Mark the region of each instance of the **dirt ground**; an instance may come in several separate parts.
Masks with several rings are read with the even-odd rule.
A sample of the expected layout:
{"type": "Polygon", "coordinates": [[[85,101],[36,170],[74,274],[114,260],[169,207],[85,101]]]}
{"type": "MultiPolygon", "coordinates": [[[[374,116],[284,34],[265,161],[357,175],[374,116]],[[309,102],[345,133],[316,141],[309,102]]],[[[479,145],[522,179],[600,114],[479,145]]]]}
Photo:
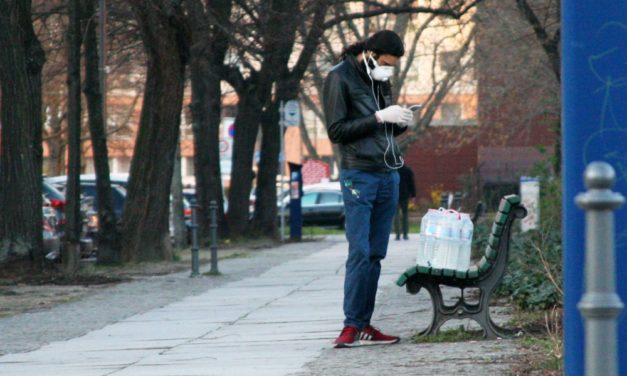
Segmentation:
{"type": "MultiPolygon", "coordinates": [[[[191,252],[189,248],[176,253],[175,261],[167,262],[149,262],[130,264],[119,266],[97,266],[94,259],[88,259],[82,260],[79,272],[74,277],[66,277],[60,271],[60,265],[48,265],[44,273],[37,273],[26,263],[14,263],[0,268],[0,318],[7,317],[24,313],[45,310],[57,305],[77,300],[96,291],[118,283],[154,276],[179,272],[191,269],[191,252]]],[[[219,259],[246,257],[249,252],[271,246],[266,243],[232,247],[221,247],[219,254],[219,259]]],[[[210,250],[202,249],[199,253],[199,260],[201,264],[210,262],[210,250]]]]}

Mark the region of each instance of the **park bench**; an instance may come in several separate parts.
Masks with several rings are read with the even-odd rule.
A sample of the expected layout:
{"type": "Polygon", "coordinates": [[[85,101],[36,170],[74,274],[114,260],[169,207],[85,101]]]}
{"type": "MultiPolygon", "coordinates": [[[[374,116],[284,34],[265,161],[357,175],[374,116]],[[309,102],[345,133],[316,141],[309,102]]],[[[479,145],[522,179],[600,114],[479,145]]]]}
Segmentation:
{"type": "Polygon", "coordinates": [[[423,335],[435,335],[443,324],[450,319],[473,319],[482,327],[484,338],[505,338],[513,336],[510,331],[495,324],[490,317],[489,308],[489,303],[491,295],[501,282],[507,267],[509,247],[512,226],[515,219],[523,219],[528,212],[521,204],[520,196],[510,195],[501,199],[483,256],[476,264],[471,265],[467,271],[434,268],[421,265],[412,266],[403,273],[396,282],[398,286],[406,286],[407,291],[411,294],[417,294],[423,286],[429,293],[433,307],[433,317],[429,326],[419,334],[423,335]],[[441,290],[441,285],[459,288],[461,292],[454,305],[445,305],[441,290]],[[463,290],[468,288],[479,289],[478,303],[473,303],[466,302],[463,290]]]}

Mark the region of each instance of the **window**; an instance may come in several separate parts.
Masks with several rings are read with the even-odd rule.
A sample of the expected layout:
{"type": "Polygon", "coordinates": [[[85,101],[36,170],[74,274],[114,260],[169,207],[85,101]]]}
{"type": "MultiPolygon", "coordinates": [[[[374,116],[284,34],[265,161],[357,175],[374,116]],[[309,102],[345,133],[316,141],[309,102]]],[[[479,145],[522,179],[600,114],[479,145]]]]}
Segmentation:
{"type": "Polygon", "coordinates": [[[337,204],[341,202],[341,198],[340,194],[334,193],[321,193],[320,196],[319,203],[323,205],[326,204],[337,204]]]}
{"type": "Polygon", "coordinates": [[[319,194],[315,193],[305,193],[302,198],[301,203],[302,206],[306,206],[305,205],[309,206],[313,206],[316,202],[317,196],[319,194]]]}

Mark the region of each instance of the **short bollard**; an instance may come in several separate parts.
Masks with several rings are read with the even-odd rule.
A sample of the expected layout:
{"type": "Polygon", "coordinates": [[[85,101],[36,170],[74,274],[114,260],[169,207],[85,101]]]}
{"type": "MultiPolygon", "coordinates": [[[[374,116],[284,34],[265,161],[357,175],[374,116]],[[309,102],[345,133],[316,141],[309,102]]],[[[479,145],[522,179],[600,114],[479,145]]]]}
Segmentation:
{"type": "Polygon", "coordinates": [[[615,279],[614,226],[613,211],[626,201],[622,195],[610,190],[615,181],[615,171],[609,164],[602,162],[591,162],[585,170],[585,181],[588,191],[575,196],[577,205],[586,210],[585,293],[577,306],[585,319],[585,375],[590,376],[618,375],[617,340],[617,319],[624,306],[616,292],[615,279]]]}
{"type": "Polygon", "coordinates": [[[198,206],[196,200],[192,200],[190,204],[191,209],[192,213],[191,224],[191,236],[192,238],[191,253],[192,271],[190,277],[199,277],[199,254],[198,237],[197,210],[198,206]]]}
{"type": "Polygon", "coordinates": [[[218,226],[217,221],[217,210],[218,206],[215,200],[211,200],[209,208],[210,212],[210,239],[211,261],[211,265],[210,274],[219,274],[218,266],[217,249],[217,230],[218,226]]]}

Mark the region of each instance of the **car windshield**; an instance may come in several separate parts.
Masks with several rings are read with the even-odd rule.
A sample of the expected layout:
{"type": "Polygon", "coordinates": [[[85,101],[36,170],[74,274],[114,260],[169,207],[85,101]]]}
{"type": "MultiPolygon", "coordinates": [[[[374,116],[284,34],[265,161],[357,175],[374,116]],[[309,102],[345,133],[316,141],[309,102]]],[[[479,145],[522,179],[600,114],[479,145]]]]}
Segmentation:
{"type": "Polygon", "coordinates": [[[62,193],[56,188],[50,184],[44,181],[42,184],[42,192],[46,199],[51,200],[64,200],[65,198],[63,193],[62,193]]]}

